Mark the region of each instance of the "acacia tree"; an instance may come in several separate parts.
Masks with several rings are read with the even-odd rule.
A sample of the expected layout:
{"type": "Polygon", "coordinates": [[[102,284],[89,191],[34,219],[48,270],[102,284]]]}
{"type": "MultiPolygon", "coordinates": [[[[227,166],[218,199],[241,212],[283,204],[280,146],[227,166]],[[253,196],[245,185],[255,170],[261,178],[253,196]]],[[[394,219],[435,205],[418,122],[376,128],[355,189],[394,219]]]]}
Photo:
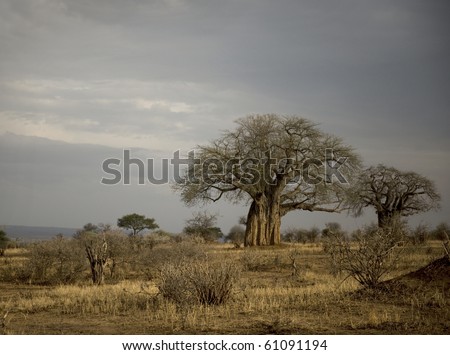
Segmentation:
{"type": "Polygon", "coordinates": [[[414,172],[403,172],[391,167],[387,167],[381,164],[375,167],[370,167],[361,172],[351,193],[353,197],[349,199],[354,215],[358,216],[362,214],[365,207],[373,207],[378,217],[378,226],[381,228],[388,226],[402,217],[408,216],[427,211],[439,208],[440,195],[437,192],[434,183],[428,179],[414,172]]]}
{"type": "Polygon", "coordinates": [[[120,227],[131,230],[131,236],[135,236],[145,229],[155,229],[160,227],[154,222],[156,221],[152,218],[147,218],[143,215],[138,214],[134,213],[133,214],[129,214],[119,218],[117,222],[117,226],[120,227]]]}
{"type": "Polygon", "coordinates": [[[236,121],[238,127],[232,131],[225,131],[221,137],[206,145],[198,146],[194,153],[190,155],[185,175],[178,178],[175,188],[181,192],[182,198],[189,206],[200,202],[216,201],[224,197],[234,202],[245,201],[250,205],[246,221],[245,246],[268,245],[280,244],[280,230],[281,218],[290,211],[297,210],[336,212],[342,209],[347,180],[359,165],[359,158],[351,147],[344,144],[340,138],[324,133],[313,122],[297,116],[280,116],[272,114],[265,115],[251,115],[236,121]]]}

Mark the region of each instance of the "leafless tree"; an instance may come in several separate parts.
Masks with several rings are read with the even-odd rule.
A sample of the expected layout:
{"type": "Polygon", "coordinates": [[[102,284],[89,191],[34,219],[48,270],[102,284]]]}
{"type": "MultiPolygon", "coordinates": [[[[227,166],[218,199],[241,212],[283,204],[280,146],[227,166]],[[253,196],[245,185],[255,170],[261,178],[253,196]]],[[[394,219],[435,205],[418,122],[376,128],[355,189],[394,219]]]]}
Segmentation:
{"type": "Polygon", "coordinates": [[[268,115],[253,115],[237,120],[237,128],[232,131],[225,131],[220,138],[207,145],[198,146],[185,174],[174,187],[181,192],[182,198],[189,206],[200,202],[216,201],[224,197],[234,202],[244,201],[250,205],[246,220],[245,246],[268,245],[280,244],[280,232],[281,218],[289,212],[296,210],[336,212],[341,210],[343,206],[344,189],[349,186],[345,182],[359,166],[359,158],[351,147],[344,144],[340,138],[324,133],[313,122],[297,116],[268,115]]]}
{"type": "Polygon", "coordinates": [[[365,207],[373,207],[377,213],[378,221],[378,226],[382,228],[391,224],[397,219],[433,209],[439,208],[440,195],[437,192],[434,183],[428,179],[414,172],[403,172],[391,167],[387,167],[383,165],[377,165],[379,166],[366,168],[360,175],[353,189],[351,191],[353,197],[349,199],[353,212],[356,216],[361,215],[365,207]]]}
{"type": "Polygon", "coordinates": [[[105,267],[109,257],[108,250],[108,243],[106,237],[106,232],[102,232],[98,233],[90,231],[83,231],[79,233],[73,238],[79,241],[84,250],[90,266],[92,281],[94,285],[100,285],[103,283],[105,274],[105,267]]]}
{"type": "Polygon", "coordinates": [[[205,242],[211,242],[215,241],[223,235],[219,227],[216,226],[217,218],[217,214],[212,214],[206,211],[202,212],[194,212],[192,218],[187,220],[183,232],[188,235],[195,236],[202,238],[205,242]]]}

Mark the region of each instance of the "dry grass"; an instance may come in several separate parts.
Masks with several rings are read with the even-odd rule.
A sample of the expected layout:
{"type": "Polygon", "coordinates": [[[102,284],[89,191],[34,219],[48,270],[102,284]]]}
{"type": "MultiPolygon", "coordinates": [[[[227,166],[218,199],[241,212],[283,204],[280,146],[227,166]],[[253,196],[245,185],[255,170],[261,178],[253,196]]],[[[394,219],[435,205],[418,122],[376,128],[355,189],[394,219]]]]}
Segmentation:
{"type": "MultiPolygon", "coordinates": [[[[7,314],[0,332],[13,334],[258,334],[447,334],[450,324],[449,290],[440,288],[392,297],[388,294],[364,293],[355,282],[340,276],[335,277],[328,271],[327,258],[320,245],[307,244],[274,248],[262,248],[251,250],[237,250],[228,245],[207,245],[205,251],[210,260],[231,262],[242,267],[242,272],[227,303],[216,306],[205,306],[198,304],[191,304],[181,307],[161,296],[158,290],[158,279],[150,280],[131,279],[98,287],[87,284],[46,287],[33,285],[5,283],[0,284],[0,318],[7,314]],[[297,264],[299,274],[293,275],[290,257],[294,249],[298,251],[297,264]]],[[[387,278],[395,277],[420,268],[442,254],[439,243],[430,242],[426,245],[409,249],[403,254],[398,267],[387,278]]],[[[23,262],[26,257],[26,252],[8,250],[6,258],[0,260],[0,269],[6,270],[23,262]]]]}

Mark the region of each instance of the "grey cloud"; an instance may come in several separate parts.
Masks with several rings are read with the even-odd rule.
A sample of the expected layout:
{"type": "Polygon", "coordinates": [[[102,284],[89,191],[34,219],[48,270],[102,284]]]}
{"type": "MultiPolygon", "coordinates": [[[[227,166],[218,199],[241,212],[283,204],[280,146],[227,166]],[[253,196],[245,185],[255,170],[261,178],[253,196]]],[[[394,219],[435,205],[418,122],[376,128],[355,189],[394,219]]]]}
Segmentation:
{"type": "Polygon", "coordinates": [[[11,182],[18,182],[25,185],[43,185],[66,184],[69,189],[71,180],[82,180],[86,183],[100,182],[101,174],[100,168],[102,160],[119,151],[110,148],[92,145],[72,144],[41,138],[22,136],[11,134],[3,134],[0,140],[0,151],[1,179],[11,182]]]}
{"type": "MultiPolygon", "coordinates": [[[[110,158],[120,159],[124,156],[122,150],[102,146],[81,144],[72,144],[46,139],[8,134],[0,135],[0,210],[1,224],[51,225],[79,227],[90,221],[96,223],[115,223],[117,218],[127,213],[136,212],[154,217],[162,228],[174,232],[181,231],[185,220],[189,218],[192,211],[182,206],[177,195],[172,192],[169,185],[138,185],[137,170],[133,165],[131,169],[131,185],[121,184],[111,186],[100,184],[101,179],[110,177],[101,168],[103,160],[110,158]]],[[[134,147],[131,151],[131,157],[140,159],[145,162],[150,158],[155,158],[155,178],[160,177],[160,158],[172,158],[160,153],[134,147]]],[[[245,208],[237,207],[222,214],[221,222],[225,229],[230,225],[237,223],[238,218],[245,208]]],[[[227,210],[227,204],[221,203],[210,208],[214,211],[227,210]]]]}

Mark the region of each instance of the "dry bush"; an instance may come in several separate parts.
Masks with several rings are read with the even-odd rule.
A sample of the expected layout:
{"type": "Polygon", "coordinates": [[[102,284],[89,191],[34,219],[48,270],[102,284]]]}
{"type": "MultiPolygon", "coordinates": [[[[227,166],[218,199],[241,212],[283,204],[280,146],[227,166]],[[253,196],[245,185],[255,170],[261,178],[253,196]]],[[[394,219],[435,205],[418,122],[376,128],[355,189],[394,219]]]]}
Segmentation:
{"type": "Polygon", "coordinates": [[[261,251],[257,249],[245,249],[240,257],[240,261],[245,271],[261,271],[267,268],[269,261],[261,251]]]}
{"type": "Polygon", "coordinates": [[[239,269],[231,263],[226,263],[214,264],[209,261],[193,261],[195,262],[169,263],[162,268],[158,287],[161,295],[166,298],[171,300],[180,306],[197,304],[206,305],[218,305],[226,303],[230,298],[232,293],[233,287],[239,276],[239,269]]]}
{"type": "Polygon", "coordinates": [[[18,266],[13,274],[16,279],[15,281],[42,284],[65,284],[72,283],[80,279],[81,275],[85,269],[86,264],[81,250],[73,240],[58,236],[49,241],[43,241],[34,243],[28,246],[29,252],[29,257],[19,268],[18,266]]]}
{"type": "Polygon", "coordinates": [[[360,284],[367,287],[372,288],[376,287],[380,282],[383,276],[395,269],[397,264],[400,253],[403,249],[405,235],[401,227],[397,227],[380,229],[372,226],[354,232],[350,240],[344,233],[336,232],[330,232],[324,244],[324,250],[330,256],[332,269],[333,272],[342,272],[353,278],[360,284]]]}
{"type": "Polygon", "coordinates": [[[2,230],[0,228],[0,257],[2,257],[5,255],[5,251],[9,246],[10,240],[6,235],[6,233],[2,230]]]}
{"type": "Polygon", "coordinates": [[[238,250],[244,242],[245,236],[245,228],[241,225],[234,225],[230,230],[228,234],[225,238],[225,240],[230,242],[233,243],[234,247],[238,250]]]}
{"type": "Polygon", "coordinates": [[[40,241],[28,245],[26,258],[17,265],[7,265],[1,269],[0,279],[4,281],[25,283],[46,284],[69,284],[88,279],[89,261],[95,272],[99,272],[95,283],[101,283],[106,275],[108,280],[117,280],[125,277],[129,273],[130,265],[134,260],[138,252],[131,238],[116,230],[109,230],[103,233],[87,232],[79,232],[75,238],[65,238],[59,235],[49,241],[40,241]]]}
{"type": "Polygon", "coordinates": [[[422,224],[419,224],[416,228],[410,231],[409,239],[412,244],[415,245],[422,245],[426,243],[426,242],[430,237],[430,233],[429,229],[426,225],[422,224]]]}
{"type": "Polygon", "coordinates": [[[192,271],[190,281],[193,285],[198,303],[205,305],[218,305],[226,303],[230,299],[234,284],[238,277],[239,271],[233,264],[229,263],[218,264],[214,266],[209,263],[197,263],[197,265],[192,265],[192,271]]]}
{"type": "Polygon", "coordinates": [[[174,263],[166,263],[160,271],[160,278],[158,286],[159,292],[164,298],[168,299],[181,306],[193,303],[193,289],[191,284],[190,284],[188,276],[191,271],[187,263],[176,264],[174,263]]]}
{"type": "Polygon", "coordinates": [[[151,249],[144,249],[135,255],[134,265],[135,271],[144,275],[149,280],[157,278],[163,267],[167,266],[167,263],[180,264],[189,261],[202,260],[206,259],[205,245],[197,243],[191,240],[184,240],[179,242],[160,244],[151,249]]]}
{"type": "Polygon", "coordinates": [[[127,278],[137,259],[139,259],[139,255],[147,250],[153,249],[154,245],[152,238],[137,236],[128,236],[120,230],[114,229],[110,229],[103,231],[81,231],[75,236],[75,240],[83,251],[83,259],[89,261],[92,283],[99,285],[105,281],[103,280],[116,281],[127,278]]]}

